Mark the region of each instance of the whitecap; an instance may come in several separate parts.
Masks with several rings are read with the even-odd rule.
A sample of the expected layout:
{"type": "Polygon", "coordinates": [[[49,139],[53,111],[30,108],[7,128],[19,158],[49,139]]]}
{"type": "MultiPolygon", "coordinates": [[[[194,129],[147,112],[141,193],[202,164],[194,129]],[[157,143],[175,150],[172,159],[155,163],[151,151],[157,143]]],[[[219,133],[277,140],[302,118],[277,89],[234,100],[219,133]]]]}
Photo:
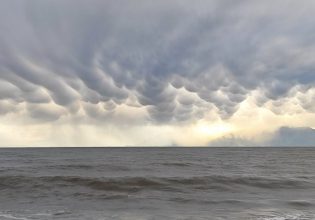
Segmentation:
{"type": "Polygon", "coordinates": [[[30,220],[27,218],[21,217],[17,217],[10,214],[2,214],[1,212],[0,217],[0,219],[7,220],[30,220]]]}

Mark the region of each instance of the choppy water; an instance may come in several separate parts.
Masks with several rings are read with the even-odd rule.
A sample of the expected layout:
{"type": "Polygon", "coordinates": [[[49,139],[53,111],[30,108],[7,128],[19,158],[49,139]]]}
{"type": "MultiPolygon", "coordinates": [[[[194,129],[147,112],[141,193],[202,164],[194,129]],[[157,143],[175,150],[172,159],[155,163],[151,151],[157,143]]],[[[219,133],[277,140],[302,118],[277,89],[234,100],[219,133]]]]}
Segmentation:
{"type": "Polygon", "coordinates": [[[220,220],[226,219],[255,220],[304,220],[315,219],[315,149],[309,148],[57,148],[48,149],[0,149],[0,220],[20,219],[25,220],[33,219],[98,220],[110,219],[119,220],[157,220],[178,219],[197,220],[201,219],[220,220]]]}

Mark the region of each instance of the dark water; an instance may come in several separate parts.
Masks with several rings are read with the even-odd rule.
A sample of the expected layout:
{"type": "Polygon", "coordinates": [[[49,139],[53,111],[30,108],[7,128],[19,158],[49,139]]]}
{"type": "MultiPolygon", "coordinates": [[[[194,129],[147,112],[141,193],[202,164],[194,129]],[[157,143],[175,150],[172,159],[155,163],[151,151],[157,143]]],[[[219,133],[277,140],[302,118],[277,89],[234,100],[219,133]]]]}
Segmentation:
{"type": "Polygon", "coordinates": [[[64,148],[60,149],[53,148],[49,149],[0,149],[0,219],[45,219],[102,220],[106,219],[123,220],[129,220],[206,219],[221,220],[225,219],[256,220],[302,220],[315,219],[315,148],[202,148],[64,148]]]}

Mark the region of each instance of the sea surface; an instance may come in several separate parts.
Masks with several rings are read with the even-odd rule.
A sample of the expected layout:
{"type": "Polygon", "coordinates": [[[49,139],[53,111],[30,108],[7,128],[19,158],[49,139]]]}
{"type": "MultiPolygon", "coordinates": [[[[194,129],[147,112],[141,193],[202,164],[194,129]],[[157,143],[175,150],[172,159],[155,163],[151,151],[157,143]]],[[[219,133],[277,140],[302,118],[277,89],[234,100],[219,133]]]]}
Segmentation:
{"type": "Polygon", "coordinates": [[[67,220],[210,220],[303,220],[315,219],[315,149],[309,148],[50,148],[10,149],[0,149],[0,220],[62,219],[67,220]]]}

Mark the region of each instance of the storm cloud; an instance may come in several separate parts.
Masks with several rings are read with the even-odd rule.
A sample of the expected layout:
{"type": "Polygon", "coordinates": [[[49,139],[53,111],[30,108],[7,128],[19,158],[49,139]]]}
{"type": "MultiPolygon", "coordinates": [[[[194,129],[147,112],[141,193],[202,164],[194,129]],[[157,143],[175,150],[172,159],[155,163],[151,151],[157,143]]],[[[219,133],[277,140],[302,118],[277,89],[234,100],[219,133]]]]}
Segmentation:
{"type": "Polygon", "coordinates": [[[249,147],[253,146],[266,147],[315,147],[315,129],[310,128],[306,127],[294,127],[296,128],[288,127],[281,127],[271,134],[270,133],[268,138],[264,140],[258,141],[230,135],[226,137],[220,138],[209,143],[209,146],[244,146],[249,147]]]}
{"type": "Polygon", "coordinates": [[[63,117],[78,118],[87,117],[105,122],[118,115],[118,122],[122,112],[138,110],[142,117],[136,117],[144,123],[165,124],[192,123],[210,116],[224,121],[230,119],[239,109],[241,104],[249,98],[257,107],[267,109],[278,115],[291,114],[303,111],[313,114],[315,97],[315,28],[314,24],[315,2],[311,1],[299,2],[291,0],[276,1],[222,0],[198,0],[193,2],[186,0],[159,1],[147,0],[132,1],[128,0],[72,0],[62,1],[44,0],[9,0],[1,2],[0,13],[0,114],[4,115],[13,112],[22,112],[39,122],[56,121],[63,117]]]}

